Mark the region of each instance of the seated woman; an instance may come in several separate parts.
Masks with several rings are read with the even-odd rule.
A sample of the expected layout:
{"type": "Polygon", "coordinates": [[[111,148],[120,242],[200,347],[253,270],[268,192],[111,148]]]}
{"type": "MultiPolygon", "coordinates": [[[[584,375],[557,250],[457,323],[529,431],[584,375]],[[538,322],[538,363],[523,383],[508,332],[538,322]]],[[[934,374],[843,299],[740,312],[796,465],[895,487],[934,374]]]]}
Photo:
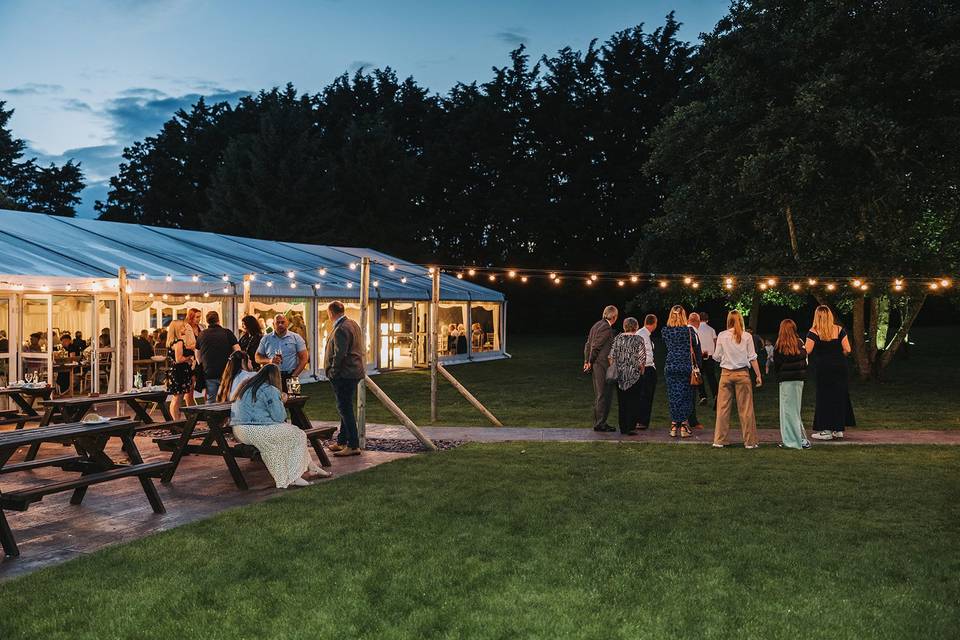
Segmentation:
{"type": "Polygon", "coordinates": [[[281,381],[279,369],[274,365],[266,365],[258,372],[252,372],[249,358],[245,352],[239,351],[232,354],[223,375],[221,383],[221,399],[229,398],[232,403],[231,414],[231,424],[234,437],[241,442],[257,448],[265,465],[275,481],[277,488],[286,488],[290,486],[308,486],[310,480],[332,475],[312,462],[309,452],[306,434],[302,430],[286,421],[286,413],[280,388],[281,381]]]}

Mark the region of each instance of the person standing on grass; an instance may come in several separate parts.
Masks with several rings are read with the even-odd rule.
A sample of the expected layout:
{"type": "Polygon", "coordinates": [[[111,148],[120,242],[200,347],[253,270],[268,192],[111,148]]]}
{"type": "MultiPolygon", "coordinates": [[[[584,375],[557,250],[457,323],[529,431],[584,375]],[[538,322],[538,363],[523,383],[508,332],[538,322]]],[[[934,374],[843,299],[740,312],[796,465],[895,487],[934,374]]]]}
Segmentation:
{"type": "Polygon", "coordinates": [[[819,305],[815,312],[812,326],[807,335],[805,342],[805,351],[811,356],[816,379],[816,404],[812,438],[819,440],[843,439],[845,426],[856,426],[855,418],[849,394],[846,357],[851,351],[849,339],[844,329],[836,324],[833,313],[827,305],[819,305]]]}
{"type": "Polygon", "coordinates": [[[584,357],[583,372],[591,374],[595,395],[593,415],[594,419],[594,431],[611,432],[615,429],[607,424],[612,396],[611,384],[607,380],[608,359],[613,341],[613,334],[612,327],[618,316],[618,309],[614,306],[610,305],[604,308],[601,320],[597,321],[590,329],[584,348],[584,357]]]}
{"type": "Polygon", "coordinates": [[[691,384],[691,375],[693,367],[699,360],[699,344],[694,330],[689,326],[686,311],[681,305],[675,305],[671,309],[667,324],[662,331],[662,338],[667,348],[665,371],[671,423],[670,437],[688,438],[692,435],[688,421],[692,410],[694,397],[694,388],[691,384]]]}
{"type": "Polygon", "coordinates": [[[779,411],[782,448],[802,449],[811,448],[804,431],[801,418],[801,409],[802,395],[807,365],[807,355],[804,344],[798,335],[796,325],[792,319],[784,319],[780,325],[777,339],[771,360],[779,385],[779,411]]]}
{"type": "Polygon", "coordinates": [[[344,305],[337,300],[329,304],[327,308],[328,316],[333,328],[326,343],[324,370],[333,387],[338,411],[341,420],[336,443],[330,447],[336,457],[360,455],[361,451],[355,413],[357,387],[366,375],[361,330],[358,324],[344,315],[344,305]]]}
{"type": "MultiPolygon", "coordinates": [[[[702,358],[701,371],[703,375],[704,385],[709,385],[713,400],[714,409],[716,407],[717,383],[715,368],[715,362],[712,357],[715,350],[717,335],[716,331],[709,325],[709,314],[705,311],[699,311],[699,323],[696,328],[702,351],[702,358]]],[[[706,386],[701,386],[700,404],[704,404],[707,398],[704,392],[706,386]]]]}
{"type": "Polygon", "coordinates": [[[207,328],[202,331],[197,339],[197,346],[206,396],[206,402],[215,403],[218,396],[221,376],[231,354],[235,351],[239,351],[240,347],[236,338],[232,331],[221,326],[219,320],[219,315],[216,311],[212,310],[206,313],[207,328]]]}
{"type": "Polygon", "coordinates": [[[700,397],[700,404],[704,403],[706,399],[702,374],[703,364],[702,347],[699,339],[698,326],[701,325],[699,316],[696,312],[692,312],[688,317],[688,326],[693,332],[694,353],[699,354],[696,365],[701,372],[701,377],[700,384],[694,387],[695,391],[691,401],[690,413],[688,417],[688,423],[692,429],[703,429],[703,426],[698,417],[696,411],[698,396],[700,397]]]}
{"type": "Polygon", "coordinates": [[[644,373],[646,354],[643,338],[637,333],[640,328],[637,318],[629,317],[623,321],[623,332],[616,336],[612,344],[609,360],[609,365],[615,367],[617,390],[620,433],[626,435],[636,435],[642,396],[642,381],[644,373]]]}
{"type": "Polygon", "coordinates": [[[657,380],[657,374],[652,335],[657,328],[658,320],[657,316],[653,314],[647,314],[644,319],[644,326],[636,333],[643,339],[645,351],[645,365],[641,382],[641,389],[638,409],[637,428],[643,430],[649,428],[657,380]]]}
{"type": "Polygon", "coordinates": [[[718,335],[714,357],[719,362],[721,370],[718,392],[715,433],[713,447],[722,448],[728,444],[727,438],[730,425],[730,415],[734,401],[737,406],[745,449],[755,449],[759,445],[750,376],[751,367],[756,375],[756,387],[762,387],[762,378],[754,342],[751,335],[745,331],[742,315],[736,310],[728,312],[726,330],[718,335]]]}

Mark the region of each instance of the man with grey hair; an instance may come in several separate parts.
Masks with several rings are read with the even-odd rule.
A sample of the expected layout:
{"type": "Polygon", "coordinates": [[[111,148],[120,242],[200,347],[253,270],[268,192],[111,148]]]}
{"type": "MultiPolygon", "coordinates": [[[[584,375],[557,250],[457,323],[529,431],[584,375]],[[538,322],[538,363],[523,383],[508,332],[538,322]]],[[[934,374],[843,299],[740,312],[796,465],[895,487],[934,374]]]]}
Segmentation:
{"type": "Polygon", "coordinates": [[[613,341],[613,333],[612,328],[618,317],[618,309],[612,305],[608,305],[603,310],[602,319],[596,322],[591,328],[584,346],[584,359],[583,372],[591,374],[595,393],[594,412],[594,431],[613,432],[615,429],[607,424],[612,396],[610,384],[607,380],[608,359],[613,341]]]}

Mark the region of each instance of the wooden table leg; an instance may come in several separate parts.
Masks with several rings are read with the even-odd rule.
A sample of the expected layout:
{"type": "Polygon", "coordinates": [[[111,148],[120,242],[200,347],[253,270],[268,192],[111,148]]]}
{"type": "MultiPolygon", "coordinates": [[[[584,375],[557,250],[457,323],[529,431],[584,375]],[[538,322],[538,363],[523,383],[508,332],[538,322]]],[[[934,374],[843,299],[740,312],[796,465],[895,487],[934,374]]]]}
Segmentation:
{"type": "Polygon", "coordinates": [[[242,490],[247,490],[248,486],[225,437],[222,427],[227,418],[212,418],[208,417],[207,423],[211,434],[221,450],[221,454],[237,487],[242,490]]]}
{"type": "Polygon", "coordinates": [[[171,457],[172,466],[165,472],[161,479],[162,484],[166,484],[170,483],[176,471],[193,434],[198,418],[197,414],[194,413],[189,416],[180,435],[180,439],[171,457]]]}
{"type": "Polygon", "coordinates": [[[11,529],[1,507],[0,510],[0,543],[6,556],[11,557],[15,557],[20,555],[16,542],[11,529]]]}
{"type": "MultiPolygon", "coordinates": [[[[79,438],[75,440],[74,445],[78,453],[85,458],[85,462],[89,463],[81,474],[81,476],[108,470],[114,466],[114,462],[103,452],[109,438],[108,434],[93,438],[79,438]]],[[[84,486],[75,489],[69,503],[76,506],[81,504],[88,488],[84,486]]]]}
{"type": "MultiPolygon", "coordinates": [[[[38,425],[38,427],[45,427],[50,425],[58,411],[57,407],[53,406],[48,406],[45,411],[45,412],[38,425]]],[[[40,443],[36,443],[31,445],[25,458],[25,461],[31,461],[35,459],[40,447],[40,443]]]]}
{"type": "MultiPolygon", "coordinates": [[[[141,475],[139,479],[143,489],[154,512],[157,513],[165,513],[165,508],[158,492],[152,481],[152,478],[141,475]]],[[[131,431],[121,437],[128,455],[132,464],[142,464],[143,460],[134,441],[135,440],[131,431]]]]}
{"type": "Polygon", "coordinates": [[[137,418],[145,425],[155,422],[149,414],[136,398],[126,398],[125,401],[132,410],[137,418]]]}
{"type": "Polygon", "coordinates": [[[29,402],[19,393],[12,393],[7,396],[15,402],[23,413],[32,417],[37,417],[39,414],[34,408],[31,402],[29,402]]]}

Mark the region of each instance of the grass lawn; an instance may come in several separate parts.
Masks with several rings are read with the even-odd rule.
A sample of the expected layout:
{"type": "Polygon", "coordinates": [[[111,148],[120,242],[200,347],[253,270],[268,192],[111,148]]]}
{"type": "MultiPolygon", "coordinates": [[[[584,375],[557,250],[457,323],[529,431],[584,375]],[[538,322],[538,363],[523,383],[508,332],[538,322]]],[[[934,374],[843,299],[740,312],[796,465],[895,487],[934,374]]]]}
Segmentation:
{"type": "Polygon", "coordinates": [[[960,447],[825,447],[808,452],[717,450],[699,446],[528,443],[464,448],[407,459],[236,510],[0,584],[0,639],[119,638],[764,638],[955,638],[960,618],[960,502],[960,447]]]}
{"type": "MultiPolygon", "coordinates": [[[[592,384],[589,378],[581,374],[583,337],[562,336],[518,336],[510,338],[508,347],[513,359],[450,367],[451,371],[506,425],[538,427],[591,427],[592,384]]],[[[944,376],[951,377],[952,365],[960,359],[960,349],[954,337],[955,327],[918,329],[911,337],[915,344],[908,360],[894,362],[885,383],[852,383],[852,398],[859,428],[907,429],[912,428],[960,428],[960,413],[943,383],[944,376]]],[[[375,380],[417,424],[429,424],[429,375],[426,370],[408,371],[380,374],[375,380]]],[[[440,424],[458,426],[489,425],[447,382],[440,380],[440,424]]],[[[777,385],[770,379],[769,384],[754,395],[759,428],[779,428],[777,385]]],[[[332,391],[327,383],[303,387],[312,397],[308,410],[313,419],[333,420],[337,416],[332,391]]],[[[669,421],[664,379],[661,365],[653,418],[653,426],[668,427],[669,421]]],[[[368,421],[397,423],[396,419],[371,396],[368,402],[368,421]]],[[[804,420],[807,425],[813,425],[814,383],[808,382],[804,397],[804,420]]],[[[714,411],[708,405],[697,409],[700,419],[708,428],[714,425],[714,411]]],[[[656,348],[658,358],[663,359],[666,349],[660,342],[656,348]]],[[[614,401],[611,424],[616,424],[616,405],[614,401]]]]}

